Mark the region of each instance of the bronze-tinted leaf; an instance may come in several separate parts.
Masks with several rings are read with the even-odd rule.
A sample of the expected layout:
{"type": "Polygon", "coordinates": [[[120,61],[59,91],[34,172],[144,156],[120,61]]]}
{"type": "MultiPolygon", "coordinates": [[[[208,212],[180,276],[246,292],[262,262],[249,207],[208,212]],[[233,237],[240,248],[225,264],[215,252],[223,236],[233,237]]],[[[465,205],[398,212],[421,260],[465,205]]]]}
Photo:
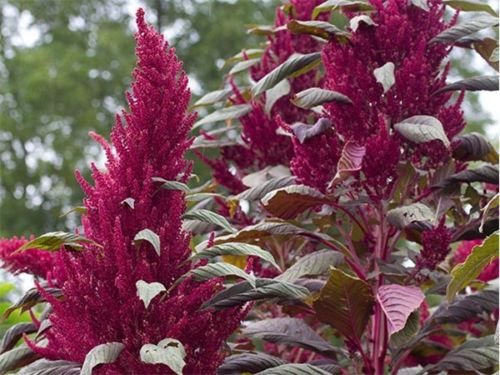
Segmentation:
{"type": "Polygon", "coordinates": [[[351,276],[336,268],[332,268],[330,276],[325,287],[321,290],[320,295],[314,302],[313,306],[317,314],[318,319],[329,324],[340,332],[344,336],[356,342],[359,340],[365,329],[372,311],[374,301],[371,286],[361,279],[351,276]]]}
{"type": "Polygon", "coordinates": [[[320,192],[313,188],[303,185],[291,185],[268,193],[262,200],[262,203],[266,210],[275,216],[286,220],[294,218],[303,212],[307,210],[329,202],[329,200],[320,192]]]}
{"type": "Polygon", "coordinates": [[[291,20],[287,25],[288,30],[295,34],[304,34],[313,35],[325,39],[331,39],[337,37],[343,39],[347,38],[351,35],[349,33],[328,22],[324,21],[319,21],[313,20],[307,21],[291,20]]]}
{"type": "Polygon", "coordinates": [[[480,161],[478,160],[486,161],[492,164],[498,164],[499,160],[499,156],[493,145],[481,134],[475,132],[457,136],[454,140],[457,144],[453,151],[453,157],[458,160],[467,161],[480,161]]]}
{"type": "Polygon", "coordinates": [[[270,368],[276,367],[286,363],[280,358],[263,353],[244,353],[242,354],[238,354],[232,355],[226,358],[221,366],[217,370],[217,375],[233,375],[247,372],[254,373],[270,368]]]}
{"type": "Polygon", "coordinates": [[[286,317],[276,318],[266,319],[248,323],[242,331],[245,335],[251,338],[259,338],[266,341],[288,345],[297,346],[320,353],[326,356],[335,356],[338,350],[326,341],[320,336],[301,319],[286,317]]]}

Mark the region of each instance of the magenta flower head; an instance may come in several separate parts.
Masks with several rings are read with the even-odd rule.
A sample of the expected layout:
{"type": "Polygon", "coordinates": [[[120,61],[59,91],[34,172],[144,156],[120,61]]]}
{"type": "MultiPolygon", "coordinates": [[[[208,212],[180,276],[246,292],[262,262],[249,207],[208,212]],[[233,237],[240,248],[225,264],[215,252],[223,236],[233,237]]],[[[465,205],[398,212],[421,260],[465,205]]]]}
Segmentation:
{"type": "Polygon", "coordinates": [[[86,245],[83,251],[76,253],[63,252],[54,269],[56,283],[63,291],[63,298],[59,300],[46,296],[54,311],[48,316],[52,325],[45,333],[48,343],[43,347],[30,343],[32,348],[47,359],[61,359],[82,363],[89,352],[98,345],[113,342],[121,343],[124,347],[115,362],[100,366],[95,373],[108,374],[162,374],[173,373],[163,364],[146,364],[141,360],[140,351],[144,344],[155,344],[167,338],[179,340],[186,351],[184,374],[212,374],[223,359],[222,344],[238,325],[242,316],[239,310],[216,312],[199,309],[220,287],[218,280],[198,284],[189,278],[172,288],[174,282],[191,268],[190,262],[185,262],[190,255],[189,242],[191,237],[181,229],[181,217],[185,208],[183,192],[163,189],[156,178],[186,182],[191,165],[184,160],[184,154],[190,144],[188,137],[195,115],[185,113],[190,99],[187,77],[174,51],[154,29],[145,23],[143,9],[137,11],[136,51],[138,62],[133,74],[134,82],[127,96],[129,111],[117,117],[111,134],[112,146],[98,135],[92,135],[104,148],[107,158],[107,168],[104,172],[92,166],[93,185],[89,184],[77,172],[77,177],[86,195],[84,202],[87,212],[83,218],[84,235],[99,245],[86,245]],[[162,290],[147,303],[138,297],[138,280],[143,286],[153,283],[162,290]],[[137,240],[136,236],[146,230],[153,242],[137,240]]]}
{"type": "MultiPolygon", "coordinates": [[[[450,159],[450,151],[438,140],[417,145],[405,139],[395,132],[394,125],[413,116],[432,116],[441,122],[445,133],[451,139],[461,131],[465,125],[460,107],[462,96],[453,104],[448,104],[451,94],[447,93],[434,95],[437,90],[444,87],[448,69],[442,70],[442,63],[450,51],[448,46],[430,41],[448,26],[442,21],[444,6],[439,0],[429,0],[429,9],[425,10],[401,0],[371,0],[370,5],[374,8],[368,23],[360,21],[351,22],[351,36],[347,42],[331,39],[323,50],[323,63],[325,70],[323,88],[341,93],[353,101],[349,105],[339,102],[325,104],[325,115],[331,120],[334,131],[329,134],[344,142],[354,141],[367,147],[361,170],[366,179],[363,186],[373,200],[386,199],[397,176],[397,165],[403,157],[422,168],[434,167],[450,159]]],[[[308,145],[294,142],[295,155],[291,165],[306,165],[309,152],[308,145]]],[[[295,172],[302,181],[308,183],[301,173],[301,168],[295,168],[295,172]]],[[[314,166],[308,174],[324,173],[314,166]]],[[[330,152],[329,160],[335,160],[337,152],[330,152]]],[[[323,189],[323,185],[311,184],[318,188],[323,189]]],[[[357,13],[348,13],[352,19],[357,13]]]]}
{"type": "Polygon", "coordinates": [[[9,239],[5,238],[0,238],[0,267],[5,269],[14,274],[25,272],[41,278],[46,278],[48,273],[51,271],[55,260],[55,254],[49,253],[45,251],[36,249],[28,249],[21,252],[16,251],[22,246],[30,241],[22,237],[14,237],[9,239]]]}
{"type": "Polygon", "coordinates": [[[417,259],[417,269],[426,268],[430,270],[434,270],[438,264],[445,260],[446,257],[450,251],[451,236],[451,232],[444,224],[444,218],[442,218],[439,224],[435,227],[425,231],[422,234],[422,243],[423,247],[417,259]]]}

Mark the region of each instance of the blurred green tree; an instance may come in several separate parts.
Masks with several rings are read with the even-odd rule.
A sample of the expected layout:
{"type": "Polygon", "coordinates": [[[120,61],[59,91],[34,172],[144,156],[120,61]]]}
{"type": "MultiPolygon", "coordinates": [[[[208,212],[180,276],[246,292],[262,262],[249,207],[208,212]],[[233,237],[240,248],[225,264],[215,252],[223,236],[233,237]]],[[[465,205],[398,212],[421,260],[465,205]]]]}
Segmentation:
{"type": "Polygon", "coordinates": [[[137,6],[147,6],[149,18],[154,19],[185,62],[185,68],[191,75],[196,92],[200,94],[221,84],[221,73],[216,65],[248,43],[243,24],[255,22],[271,22],[275,2],[242,0],[237,2],[180,0],[163,1],[89,0],[81,1],[41,0],[2,0],[1,5],[0,85],[0,236],[40,233],[75,225],[75,213],[61,218],[62,213],[78,203],[82,197],[73,175],[75,166],[88,175],[88,161],[98,159],[100,150],[87,136],[90,129],[104,134],[112,126],[114,113],[123,105],[124,92],[130,81],[130,73],[134,60],[131,15],[137,6]],[[31,40],[24,40],[27,34],[31,40]]]}
{"type": "MultiPolygon", "coordinates": [[[[246,47],[255,47],[266,41],[246,33],[245,24],[271,24],[277,0],[15,0],[0,0],[0,236],[35,234],[76,226],[75,212],[61,218],[62,213],[79,204],[82,197],[73,175],[75,166],[87,174],[90,160],[100,159],[100,149],[91,142],[87,134],[91,130],[106,134],[114,121],[113,117],[123,104],[124,92],[130,81],[130,72],[134,62],[131,15],[138,6],[146,6],[148,16],[167,37],[171,45],[175,46],[189,73],[195,96],[219,88],[223,83],[221,67],[225,59],[246,47]]],[[[480,130],[487,118],[479,102],[473,100],[469,113],[476,114],[468,130],[480,130]]],[[[461,53],[453,65],[465,76],[481,74],[471,67],[469,54],[461,53]]],[[[194,164],[198,174],[209,173],[198,164],[194,164]]]]}

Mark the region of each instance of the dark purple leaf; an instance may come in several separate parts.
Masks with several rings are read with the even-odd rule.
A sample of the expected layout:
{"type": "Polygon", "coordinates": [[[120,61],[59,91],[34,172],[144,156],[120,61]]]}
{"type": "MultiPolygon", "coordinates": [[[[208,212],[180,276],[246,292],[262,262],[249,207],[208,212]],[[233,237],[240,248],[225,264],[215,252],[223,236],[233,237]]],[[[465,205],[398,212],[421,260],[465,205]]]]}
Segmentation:
{"type": "Polygon", "coordinates": [[[292,131],[302,145],[307,139],[314,137],[323,133],[327,130],[331,128],[332,124],[330,120],[326,118],[320,118],[313,126],[302,123],[296,123],[291,126],[292,131]]]}
{"type": "Polygon", "coordinates": [[[497,74],[493,76],[482,76],[469,78],[449,84],[433,93],[433,95],[437,95],[444,92],[453,91],[459,91],[463,90],[468,91],[499,91],[499,78],[497,74]]]}

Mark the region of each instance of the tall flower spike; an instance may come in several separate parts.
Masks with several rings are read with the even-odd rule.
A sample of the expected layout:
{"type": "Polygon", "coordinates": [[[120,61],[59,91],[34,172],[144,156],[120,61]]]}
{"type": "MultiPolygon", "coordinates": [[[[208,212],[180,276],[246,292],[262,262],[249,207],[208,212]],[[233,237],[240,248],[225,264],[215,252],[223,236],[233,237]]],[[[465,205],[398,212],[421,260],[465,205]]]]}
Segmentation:
{"type": "MultiPolygon", "coordinates": [[[[183,344],[186,351],[184,374],[212,374],[224,357],[221,348],[224,341],[239,324],[242,314],[238,309],[222,312],[200,311],[201,305],[213,295],[219,287],[218,281],[198,283],[188,279],[172,290],[154,298],[147,308],[137,295],[136,284],[138,280],[160,283],[167,289],[192,266],[182,263],[190,256],[189,235],[181,229],[181,219],[185,206],[183,192],[161,189],[152,177],[186,182],[191,166],[182,158],[190,143],[187,137],[195,116],[186,114],[189,99],[188,80],[173,49],[168,46],[163,37],[145,23],[143,10],[138,10],[137,17],[136,51],[138,63],[133,75],[135,81],[127,97],[129,111],[118,116],[111,134],[113,152],[108,151],[107,171],[100,171],[94,165],[92,175],[95,185],[83,184],[86,195],[84,202],[88,212],[83,218],[83,227],[86,236],[103,247],[88,245],[81,254],[63,253],[56,264],[55,273],[56,282],[62,289],[65,298],[59,301],[46,296],[54,309],[49,318],[53,326],[45,334],[49,344],[42,348],[29,343],[38,353],[49,359],[63,359],[82,363],[91,349],[100,344],[111,342],[122,342],[125,347],[115,363],[101,366],[95,373],[110,374],[161,374],[170,373],[165,365],[151,365],[141,362],[139,351],[144,344],[157,343],[166,338],[175,338],[183,344]],[[135,234],[147,228],[159,236],[159,254],[148,241],[134,245],[135,234]],[[125,199],[133,199],[134,205],[125,204],[125,199]]],[[[93,135],[102,144],[106,141],[93,135]]]]}
{"type": "MultiPolygon", "coordinates": [[[[375,9],[371,16],[375,26],[360,24],[348,43],[344,44],[332,41],[324,48],[323,57],[326,70],[325,81],[325,88],[340,92],[352,99],[352,107],[334,103],[325,105],[330,117],[339,133],[347,139],[355,139],[363,141],[379,132],[378,122],[381,115],[387,119],[390,127],[399,122],[414,115],[434,116],[442,122],[445,131],[450,138],[462,130],[465,125],[460,107],[461,97],[455,105],[447,105],[452,94],[432,95],[435,91],[445,85],[447,70],[442,71],[442,64],[451,49],[444,45],[430,43],[431,39],[448,27],[441,19],[445,8],[439,0],[429,0],[429,10],[425,11],[415,6],[408,6],[406,0],[372,0],[371,3],[375,9]],[[384,87],[375,79],[374,70],[388,63],[394,64],[394,73],[395,83],[384,92],[384,87]]],[[[439,141],[417,146],[407,144],[407,148],[412,148],[412,153],[430,157],[432,166],[449,158],[449,153],[439,141]]]]}

